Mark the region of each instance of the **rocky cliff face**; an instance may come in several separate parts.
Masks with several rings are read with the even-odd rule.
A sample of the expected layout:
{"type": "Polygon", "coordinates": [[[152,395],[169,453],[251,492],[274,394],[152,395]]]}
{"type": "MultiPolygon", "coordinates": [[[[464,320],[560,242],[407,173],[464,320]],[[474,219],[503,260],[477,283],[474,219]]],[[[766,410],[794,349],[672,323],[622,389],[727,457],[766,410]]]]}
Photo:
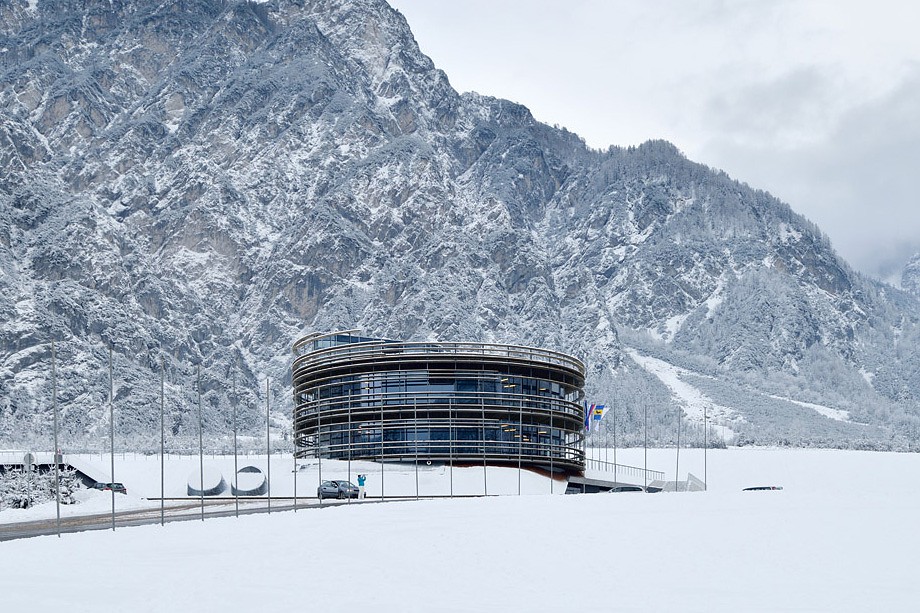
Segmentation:
{"type": "Polygon", "coordinates": [[[593,152],[574,134],[540,124],[520,105],[475,94],[459,94],[419,50],[403,17],[380,0],[337,1],[105,0],[14,0],[0,6],[0,201],[0,437],[43,431],[48,421],[50,340],[58,340],[60,397],[70,437],[92,436],[106,420],[108,346],[115,348],[118,429],[140,436],[158,422],[160,363],[166,364],[167,403],[174,436],[190,432],[195,412],[194,365],[201,363],[206,426],[215,438],[229,429],[228,373],[238,370],[244,427],[257,426],[265,377],[270,377],[279,428],[289,410],[288,373],[292,340],[309,331],[351,328],[398,339],[501,340],[576,353],[590,365],[592,392],[613,395],[624,364],[618,330],[642,331],[661,351],[701,357],[717,376],[743,376],[760,386],[778,372],[812,390],[803,372],[838,368],[871,404],[862,421],[897,429],[882,413],[893,402],[910,417],[920,385],[919,370],[894,368],[899,350],[916,337],[916,300],[856,275],[833,251],[820,231],[778,200],[686,159],[667,142],[593,152]]]}

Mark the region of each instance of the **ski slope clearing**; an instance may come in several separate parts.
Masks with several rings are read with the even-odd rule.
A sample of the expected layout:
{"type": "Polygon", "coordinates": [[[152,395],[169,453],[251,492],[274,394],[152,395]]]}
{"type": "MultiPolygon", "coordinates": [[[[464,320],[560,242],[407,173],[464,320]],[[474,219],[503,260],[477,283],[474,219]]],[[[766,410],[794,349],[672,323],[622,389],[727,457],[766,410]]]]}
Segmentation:
{"type": "Polygon", "coordinates": [[[730,421],[737,417],[737,413],[731,408],[717,404],[698,389],[682,380],[681,375],[690,372],[662,360],[650,356],[646,356],[631,348],[627,348],[626,353],[639,365],[658,378],[669,390],[682,407],[688,420],[701,424],[704,420],[704,411],[711,420],[730,421]]]}
{"type": "Polygon", "coordinates": [[[769,397],[780,400],[793,403],[800,406],[811,409],[824,416],[839,421],[849,421],[849,412],[845,410],[836,409],[822,405],[795,400],[781,396],[769,395],[769,397]]]}
{"type": "MultiPolygon", "coordinates": [[[[322,509],[144,527],[11,541],[0,545],[5,560],[3,610],[138,611],[372,610],[380,612],[557,611],[914,611],[920,590],[914,576],[920,533],[912,528],[920,512],[920,495],[913,486],[920,455],[813,450],[732,449],[708,454],[709,492],[686,494],[603,494],[572,496],[538,495],[334,505],[322,509]],[[783,485],[783,491],[741,492],[742,486],[783,485]]],[[[701,475],[701,452],[682,449],[680,466],[701,475]]],[[[656,468],[675,462],[673,450],[650,450],[656,468]]],[[[642,465],[642,449],[618,451],[622,461],[642,465]]]]}

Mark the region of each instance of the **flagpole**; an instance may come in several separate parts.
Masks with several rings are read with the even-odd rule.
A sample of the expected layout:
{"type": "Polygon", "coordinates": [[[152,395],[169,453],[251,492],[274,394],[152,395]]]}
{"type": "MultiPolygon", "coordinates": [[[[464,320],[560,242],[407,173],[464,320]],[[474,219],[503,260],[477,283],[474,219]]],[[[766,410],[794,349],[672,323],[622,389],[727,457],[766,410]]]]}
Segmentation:
{"type": "Polygon", "coordinates": [[[617,478],[617,442],[616,437],[617,433],[616,424],[616,416],[615,405],[612,410],[613,410],[613,430],[614,438],[613,442],[614,444],[613,448],[614,454],[614,482],[617,478]]]}

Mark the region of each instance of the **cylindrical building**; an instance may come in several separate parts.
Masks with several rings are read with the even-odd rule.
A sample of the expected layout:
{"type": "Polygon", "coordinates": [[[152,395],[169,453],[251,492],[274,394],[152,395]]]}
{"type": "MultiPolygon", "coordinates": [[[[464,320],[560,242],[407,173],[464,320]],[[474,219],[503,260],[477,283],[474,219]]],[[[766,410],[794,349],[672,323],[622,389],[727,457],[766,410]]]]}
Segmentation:
{"type": "Polygon", "coordinates": [[[581,360],[550,350],[499,344],[407,342],[361,337],[355,331],[308,335],[295,343],[293,368],[295,449],[297,457],[339,459],[523,466],[567,473],[584,471],[584,410],[581,404],[586,371],[581,360]]]}

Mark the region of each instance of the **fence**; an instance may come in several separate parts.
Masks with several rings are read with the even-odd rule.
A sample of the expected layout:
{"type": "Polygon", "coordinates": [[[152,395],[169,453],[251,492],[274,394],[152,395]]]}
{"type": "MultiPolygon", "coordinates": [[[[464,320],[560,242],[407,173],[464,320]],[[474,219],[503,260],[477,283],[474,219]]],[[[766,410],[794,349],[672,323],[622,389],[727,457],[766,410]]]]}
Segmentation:
{"type": "Polygon", "coordinates": [[[661,480],[666,476],[664,472],[610,462],[594,459],[586,458],[586,468],[590,470],[594,470],[613,473],[615,481],[617,476],[621,475],[643,479],[648,479],[646,481],[661,480]]]}
{"type": "Polygon", "coordinates": [[[687,481],[666,481],[661,479],[653,481],[649,485],[650,488],[656,488],[666,492],[683,492],[706,491],[706,483],[691,473],[688,473],[687,481]]]}

